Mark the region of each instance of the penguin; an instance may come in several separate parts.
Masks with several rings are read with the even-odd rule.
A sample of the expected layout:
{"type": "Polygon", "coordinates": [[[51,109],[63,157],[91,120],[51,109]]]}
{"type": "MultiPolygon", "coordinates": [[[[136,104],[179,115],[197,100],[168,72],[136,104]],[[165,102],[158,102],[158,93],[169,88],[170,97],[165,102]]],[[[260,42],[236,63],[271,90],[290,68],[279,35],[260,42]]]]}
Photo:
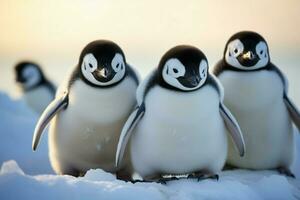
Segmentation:
{"type": "Polygon", "coordinates": [[[272,169],[277,169],[280,173],[295,177],[289,169],[293,160],[294,148],[294,143],[292,121],[300,129],[300,113],[296,106],[288,96],[288,82],[281,70],[270,61],[270,57],[268,45],[266,41],[262,36],[255,32],[249,31],[243,31],[235,34],[229,39],[226,45],[223,57],[216,65],[212,72],[219,78],[225,89],[225,94],[224,103],[232,112],[237,119],[241,127],[244,137],[247,150],[244,157],[240,157],[234,152],[232,142],[229,146],[227,164],[234,167],[257,170],[272,169]]]}
{"type": "Polygon", "coordinates": [[[118,144],[116,158],[116,166],[122,164],[123,156],[126,149],[126,145],[130,141],[130,150],[133,168],[143,179],[143,181],[153,181],[164,182],[170,179],[163,176],[171,174],[171,181],[178,175],[189,175],[190,178],[213,177],[217,177],[225,162],[227,153],[227,129],[228,129],[235,143],[240,155],[243,156],[245,149],[242,135],[238,124],[233,116],[223,103],[223,89],[216,78],[208,72],[208,63],[206,57],[198,48],[187,45],[179,45],[166,52],[161,59],[157,67],[138,87],[136,97],[138,104],[137,108],[133,111],[123,127],[118,144]]]}
{"type": "Polygon", "coordinates": [[[82,51],[77,65],[67,80],[59,88],[55,100],[51,102],[40,118],[35,128],[32,145],[33,150],[36,150],[38,144],[43,131],[49,122],[51,121],[49,132],[49,155],[51,164],[54,170],[58,174],[66,174],[74,176],[79,176],[84,175],[87,170],[94,168],[100,168],[108,172],[116,173],[117,177],[121,179],[130,180],[132,171],[128,155],[123,165],[116,168],[114,163],[116,150],[119,136],[123,125],[136,104],[135,94],[139,81],[138,75],[131,66],[126,63],[125,55],[120,47],[112,41],[104,40],[97,40],[88,44],[82,51]]]}
{"type": "Polygon", "coordinates": [[[24,99],[27,104],[32,110],[40,115],[50,102],[54,99],[55,95],[56,88],[53,83],[48,80],[45,76],[42,70],[38,64],[31,62],[27,61],[23,61],[16,64],[15,68],[15,79],[17,84],[21,90],[21,92],[23,95],[24,99]]]}

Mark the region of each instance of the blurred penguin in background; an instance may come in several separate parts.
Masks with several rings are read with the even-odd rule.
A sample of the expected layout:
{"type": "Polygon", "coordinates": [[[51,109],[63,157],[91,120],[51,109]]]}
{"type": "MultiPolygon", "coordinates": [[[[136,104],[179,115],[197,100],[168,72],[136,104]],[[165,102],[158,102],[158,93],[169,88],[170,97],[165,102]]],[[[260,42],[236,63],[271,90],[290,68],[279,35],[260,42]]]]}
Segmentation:
{"type": "Polygon", "coordinates": [[[49,81],[45,76],[40,66],[35,63],[26,61],[22,61],[15,66],[15,72],[16,82],[21,90],[24,99],[28,106],[38,114],[41,114],[47,106],[54,98],[56,89],[52,82],[49,81]]]}

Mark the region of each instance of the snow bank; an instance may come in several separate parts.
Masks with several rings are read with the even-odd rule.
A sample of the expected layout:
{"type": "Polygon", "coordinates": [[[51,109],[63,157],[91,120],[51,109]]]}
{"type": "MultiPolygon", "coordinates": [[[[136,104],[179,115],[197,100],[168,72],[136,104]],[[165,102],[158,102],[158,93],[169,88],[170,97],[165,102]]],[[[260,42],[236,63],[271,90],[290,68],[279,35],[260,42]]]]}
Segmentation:
{"type": "Polygon", "coordinates": [[[46,175],[29,176],[24,174],[15,161],[10,161],[3,164],[0,173],[0,199],[10,200],[23,199],[70,199],[74,200],[79,199],[103,199],[107,200],[112,199],[122,199],[126,200],[141,199],[161,200],[166,199],[178,199],[182,200],[195,199],[243,199],[247,200],[260,199],[287,199],[291,200],[300,198],[300,180],[289,178],[279,175],[273,171],[262,171],[256,172],[244,170],[236,170],[221,172],[219,181],[213,180],[206,180],[198,182],[193,179],[184,179],[168,182],[166,186],[156,183],[138,183],[134,184],[116,180],[114,176],[101,170],[90,170],[83,178],[77,178],[70,176],[46,175]]]}
{"type": "Polygon", "coordinates": [[[36,114],[31,111],[22,100],[13,100],[5,94],[0,92],[0,166],[4,161],[11,160],[16,160],[23,170],[28,174],[34,174],[53,173],[50,164],[48,157],[48,146],[47,137],[43,137],[40,145],[37,152],[33,152],[31,148],[31,143],[33,132],[37,119],[36,114]]]}

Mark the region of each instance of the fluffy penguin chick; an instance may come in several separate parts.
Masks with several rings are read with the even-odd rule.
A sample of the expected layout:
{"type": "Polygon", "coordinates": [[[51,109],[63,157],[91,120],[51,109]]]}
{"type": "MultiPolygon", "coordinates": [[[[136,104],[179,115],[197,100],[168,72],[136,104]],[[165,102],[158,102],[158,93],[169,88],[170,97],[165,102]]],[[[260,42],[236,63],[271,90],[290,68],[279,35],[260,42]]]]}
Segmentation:
{"type": "Polygon", "coordinates": [[[51,120],[49,136],[49,143],[50,159],[53,169],[59,174],[68,174],[76,176],[80,175],[92,168],[101,168],[107,172],[117,173],[118,178],[129,179],[131,175],[131,168],[128,156],[126,156],[126,162],[117,169],[114,164],[114,160],[119,136],[123,125],[136,104],[135,94],[138,84],[138,76],[126,62],[124,54],[120,47],[111,41],[101,40],[90,42],[83,50],[80,56],[78,64],[68,80],[66,85],[62,85],[55,99],[47,108],[41,117],[36,127],[33,139],[33,149],[35,150],[37,146],[43,130],[49,121],[51,120]]]}
{"type": "Polygon", "coordinates": [[[282,72],[274,65],[270,62],[268,46],[264,38],[255,32],[245,31],[235,34],[229,40],[226,45],[223,58],[214,69],[214,73],[218,76],[225,89],[225,94],[224,103],[232,112],[236,117],[241,127],[245,140],[247,151],[244,157],[239,157],[233,149],[233,144],[230,142],[227,163],[233,166],[252,169],[273,169],[277,168],[280,172],[292,177],[294,175],[288,170],[293,160],[294,147],[294,143],[292,121],[300,128],[300,117],[299,112],[296,107],[288,97],[287,92],[288,87],[287,82],[282,72]]]}
{"type": "Polygon", "coordinates": [[[55,91],[56,89],[54,85],[46,78],[41,68],[36,64],[32,62],[25,61],[18,63],[15,67],[15,75],[17,84],[20,88],[24,99],[28,106],[34,111],[39,114],[41,114],[50,102],[54,99],[55,95],[55,91]]]}
{"type": "Polygon", "coordinates": [[[162,58],[157,69],[156,69],[142,82],[137,91],[137,96],[138,106],[128,119],[122,130],[118,146],[116,158],[116,165],[120,165],[126,145],[131,135],[131,141],[130,146],[132,162],[135,170],[142,176],[144,180],[154,180],[161,179],[163,175],[171,175],[190,174],[195,177],[199,177],[203,175],[214,175],[220,172],[226,159],[227,151],[227,147],[226,124],[236,144],[240,154],[244,155],[244,145],[242,136],[239,127],[234,118],[222,103],[223,99],[223,91],[217,80],[213,76],[208,73],[208,64],[205,56],[198,48],[183,45],[172,48],[162,58]]]}

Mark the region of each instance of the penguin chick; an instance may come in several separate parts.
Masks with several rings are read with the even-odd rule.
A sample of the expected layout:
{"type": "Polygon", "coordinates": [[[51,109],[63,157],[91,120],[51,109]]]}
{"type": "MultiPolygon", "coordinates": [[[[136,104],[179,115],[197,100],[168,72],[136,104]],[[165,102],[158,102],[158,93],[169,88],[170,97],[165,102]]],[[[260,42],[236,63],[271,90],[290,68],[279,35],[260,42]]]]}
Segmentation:
{"type": "Polygon", "coordinates": [[[56,173],[61,174],[69,174],[75,176],[83,174],[88,170],[92,168],[100,168],[108,172],[117,173],[117,178],[130,179],[131,173],[131,168],[128,155],[123,165],[116,169],[114,162],[118,139],[123,125],[136,104],[135,93],[139,82],[137,75],[134,71],[126,62],[125,56],[121,48],[116,44],[110,41],[104,40],[98,40],[88,44],[81,53],[78,64],[69,78],[66,82],[67,84],[61,86],[55,99],[47,108],[39,120],[36,126],[33,138],[32,149],[36,149],[42,133],[47,124],[51,121],[49,135],[49,152],[51,164],[56,173]]]}
{"type": "Polygon", "coordinates": [[[130,147],[132,163],[135,170],[142,176],[145,181],[163,180],[163,175],[173,175],[190,174],[190,177],[200,177],[203,175],[214,175],[220,172],[225,162],[227,154],[227,138],[226,134],[228,129],[234,141],[241,156],[244,154],[245,149],[242,135],[238,124],[227,108],[223,104],[223,91],[222,87],[214,76],[209,74],[207,60],[204,54],[198,49],[191,46],[181,45],[170,49],[162,58],[158,66],[141,84],[138,88],[136,98],[137,98],[138,106],[131,114],[123,128],[118,145],[116,157],[116,163],[117,167],[121,163],[126,146],[130,138],[130,147]]]}
{"type": "Polygon", "coordinates": [[[24,99],[28,106],[34,111],[39,114],[41,114],[50,102],[54,99],[55,95],[55,91],[56,89],[53,83],[48,80],[45,76],[40,66],[32,62],[26,61],[18,63],[15,67],[15,79],[17,84],[21,90],[24,99]]]}
{"type": "Polygon", "coordinates": [[[300,115],[298,109],[288,96],[288,82],[284,75],[270,60],[269,49],[267,43],[263,37],[257,33],[249,31],[243,31],[235,34],[229,39],[226,45],[223,58],[214,69],[214,74],[219,78],[225,89],[225,94],[224,103],[232,112],[237,119],[243,132],[247,151],[244,157],[240,157],[234,152],[232,143],[230,142],[227,163],[235,167],[260,170],[269,169],[277,169],[281,172],[289,176],[294,176],[289,168],[293,160],[294,148],[294,140],[292,122],[300,129],[300,115]]]}

